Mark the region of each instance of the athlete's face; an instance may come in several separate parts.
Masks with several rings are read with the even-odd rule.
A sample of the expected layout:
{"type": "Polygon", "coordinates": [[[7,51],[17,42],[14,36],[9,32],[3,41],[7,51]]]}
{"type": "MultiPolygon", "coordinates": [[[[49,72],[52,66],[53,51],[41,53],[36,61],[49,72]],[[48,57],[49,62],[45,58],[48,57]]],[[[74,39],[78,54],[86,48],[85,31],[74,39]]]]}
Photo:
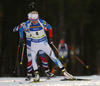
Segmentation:
{"type": "Polygon", "coordinates": [[[35,25],[37,22],[37,20],[31,22],[35,25]]]}
{"type": "Polygon", "coordinates": [[[62,48],[64,45],[64,43],[61,43],[62,48]]]}
{"type": "Polygon", "coordinates": [[[34,25],[37,23],[38,19],[38,17],[34,19],[34,18],[35,17],[31,18],[30,19],[34,25]]]}

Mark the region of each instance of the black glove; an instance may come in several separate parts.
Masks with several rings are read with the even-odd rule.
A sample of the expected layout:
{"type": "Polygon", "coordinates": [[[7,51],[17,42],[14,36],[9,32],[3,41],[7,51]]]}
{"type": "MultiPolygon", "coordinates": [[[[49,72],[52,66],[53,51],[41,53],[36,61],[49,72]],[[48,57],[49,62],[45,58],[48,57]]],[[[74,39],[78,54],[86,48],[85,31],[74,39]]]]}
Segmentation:
{"type": "Polygon", "coordinates": [[[21,45],[25,45],[25,43],[24,39],[21,39],[21,45]]]}
{"type": "Polygon", "coordinates": [[[51,38],[49,38],[50,44],[53,44],[53,39],[51,38]]]}

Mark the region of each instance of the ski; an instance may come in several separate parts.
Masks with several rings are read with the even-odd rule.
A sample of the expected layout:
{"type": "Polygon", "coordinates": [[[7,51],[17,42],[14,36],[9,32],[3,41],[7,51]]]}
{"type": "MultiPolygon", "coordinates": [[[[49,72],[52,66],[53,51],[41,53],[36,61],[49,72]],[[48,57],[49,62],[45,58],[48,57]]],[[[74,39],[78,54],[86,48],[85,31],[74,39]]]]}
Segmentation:
{"type": "Polygon", "coordinates": [[[19,84],[23,84],[34,83],[44,82],[46,81],[21,81],[23,82],[19,82],[19,84]]]}
{"type": "Polygon", "coordinates": [[[70,79],[65,78],[60,80],[61,81],[91,81],[91,79],[82,79],[78,78],[70,79]]]}
{"type": "Polygon", "coordinates": [[[34,83],[45,82],[43,81],[33,81],[31,82],[28,83],[34,83]]]}

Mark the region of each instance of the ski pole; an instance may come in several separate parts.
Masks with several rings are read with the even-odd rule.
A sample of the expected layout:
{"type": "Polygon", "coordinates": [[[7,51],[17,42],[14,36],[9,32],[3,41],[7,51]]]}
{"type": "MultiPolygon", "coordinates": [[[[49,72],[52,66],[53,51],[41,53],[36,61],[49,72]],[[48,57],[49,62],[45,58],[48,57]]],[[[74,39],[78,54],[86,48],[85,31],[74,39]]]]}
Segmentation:
{"type": "Polygon", "coordinates": [[[84,63],[79,57],[75,55],[75,58],[82,64],[87,68],[89,68],[89,66],[84,63]]]}
{"type": "Polygon", "coordinates": [[[17,54],[16,61],[13,73],[16,73],[17,63],[18,58],[19,54],[20,45],[20,41],[19,39],[18,49],[17,50],[17,54]]]}
{"type": "Polygon", "coordinates": [[[20,65],[22,65],[23,57],[24,54],[25,44],[23,44],[22,53],[20,65]]]}
{"type": "MultiPolygon", "coordinates": [[[[56,65],[51,69],[51,73],[54,73],[54,68],[55,70],[56,65]]],[[[53,43],[52,44],[54,48],[55,48],[58,53],[59,53],[59,51],[53,43]]]]}
{"type": "Polygon", "coordinates": [[[59,53],[59,51],[53,43],[52,44],[54,48],[55,48],[58,53],[59,53]]]}
{"type": "MultiPolygon", "coordinates": [[[[75,55],[75,56],[76,59],[87,68],[89,68],[89,66],[84,63],[77,55],[75,55]]],[[[74,47],[73,49],[71,46],[69,47],[73,50],[74,54],[76,54],[74,47]]]]}
{"type": "Polygon", "coordinates": [[[20,39],[19,42],[17,52],[17,60],[19,55],[20,43],[20,39]]]}

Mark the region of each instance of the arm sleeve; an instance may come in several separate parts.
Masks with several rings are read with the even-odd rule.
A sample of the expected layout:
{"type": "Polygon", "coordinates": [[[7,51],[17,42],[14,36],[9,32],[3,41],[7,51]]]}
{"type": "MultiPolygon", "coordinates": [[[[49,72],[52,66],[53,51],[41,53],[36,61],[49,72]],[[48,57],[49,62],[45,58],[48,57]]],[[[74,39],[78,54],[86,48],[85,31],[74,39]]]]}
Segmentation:
{"type": "Polygon", "coordinates": [[[44,27],[45,31],[48,31],[49,37],[50,38],[54,37],[53,36],[52,32],[53,34],[52,29],[52,28],[50,24],[48,24],[45,20],[41,20],[40,18],[40,20],[44,27]]]}
{"type": "Polygon", "coordinates": [[[24,29],[22,26],[19,30],[20,39],[24,39],[23,33],[24,29]]]}
{"type": "Polygon", "coordinates": [[[15,32],[19,31],[19,29],[23,26],[24,28],[25,22],[23,22],[19,25],[17,26],[12,30],[15,32]]]}
{"type": "Polygon", "coordinates": [[[49,30],[49,38],[52,38],[53,37],[52,32],[53,34],[52,29],[51,27],[49,30]]]}
{"type": "Polygon", "coordinates": [[[23,32],[24,30],[25,32],[28,28],[28,25],[29,21],[27,21],[20,24],[20,26],[21,26],[19,30],[20,38],[23,39],[24,39],[23,32]]]}
{"type": "Polygon", "coordinates": [[[75,54],[76,53],[75,49],[68,45],[67,45],[69,49],[71,49],[74,53],[75,54]]]}
{"type": "Polygon", "coordinates": [[[58,45],[58,50],[60,50],[61,46],[61,44],[58,45]]]}
{"type": "Polygon", "coordinates": [[[20,25],[16,26],[13,30],[15,32],[19,31],[19,30],[21,26],[20,25]]]}

